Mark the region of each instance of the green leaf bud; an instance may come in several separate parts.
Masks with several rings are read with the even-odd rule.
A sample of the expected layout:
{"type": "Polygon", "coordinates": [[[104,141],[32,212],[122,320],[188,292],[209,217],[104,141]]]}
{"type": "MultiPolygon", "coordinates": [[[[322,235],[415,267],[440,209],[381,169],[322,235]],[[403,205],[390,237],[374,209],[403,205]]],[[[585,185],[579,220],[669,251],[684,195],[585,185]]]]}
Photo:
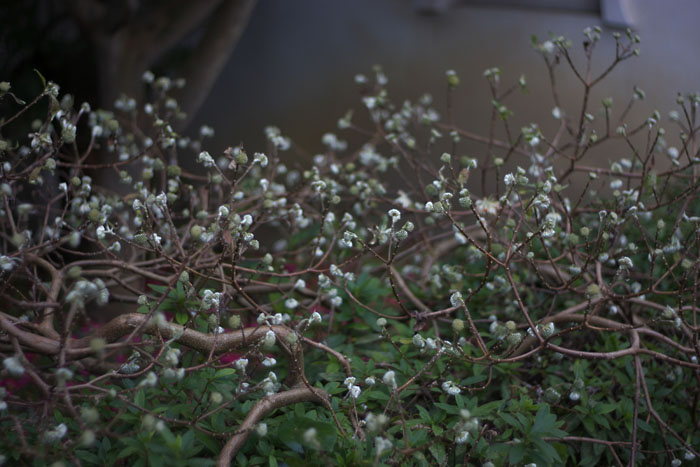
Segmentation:
{"type": "Polygon", "coordinates": [[[193,239],[198,240],[200,239],[204,231],[203,227],[202,227],[198,225],[193,225],[190,229],[190,235],[191,235],[193,239]]]}
{"type": "Polygon", "coordinates": [[[93,352],[98,353],[102,352],[105,348],[107,343],[105,339],[101,337],[96,337],[90,340],[90,347],[93,352]]]}
{"type": "Polygon", "coordinates": [[[82,268],[78,266],[73,266],[68,269],[67,274],[68,278],[73,279],[73,280],[77,279],[81,276],[82,272],[82,268]]]}
{"type": "Polygon", "coordinates": [[[99,413],[96,408],[92,407],[82,407],[80,411],[80,415],[83,421],[88,424],[92,424],[96,423],[99,419],[99,413]]]}
{"type": "Polygon", "coordinates": [[[241,319],[239,315],[233,315],[228,318],[228,326],[232,329],[238,329],[241,325],[241,319]]]}
{"type": "Polygon", "coordinates": [[[522,340],[522,334],[518,332],[513,332],[515,333],[508,334],[505,339],[507,344],[510,346],[514,346],[519,344],[522,340]]]}
{"type": "Polygon", "coordinates": [[[545,390],[544,397],[547,402],[552,403],[556,403],[560,400],[561,396],[555,389],[550,387],[545,390]]]}
{"type": "Polygon", "coordinates": [[[599,297],[601,292],[600,288],[597,284],[591,283],[586,289],[586,290],[585,294],[587,298],[591,299],[599,297]]]}
{"type": "Polygon", "coordinates": [[[96,209],[91,209],[88,214],[88,218],[91,222],[98,223],[100,220],[102,215],[100,211],[96,209]]]}
{"type": "Polygon", "coordinates": [[[450,88],[455,88],[460,84],[460,80],[457,74],[454,70],[447,70],[446,73],[447,81],[450,88]]]}
{"type": "Polygon", "coordinates": [[[248,161],[248,157],[245,151],[239,149],[235,154],[235,160],[237,164],[246,164],[248,161]]]}
{"type": "Polygon", "coordinates": [[[182,169],[177,165],[172,165],[167,167],[167,175],[172,177],[176,177],[181,175],[182,173],[182,169]]]}

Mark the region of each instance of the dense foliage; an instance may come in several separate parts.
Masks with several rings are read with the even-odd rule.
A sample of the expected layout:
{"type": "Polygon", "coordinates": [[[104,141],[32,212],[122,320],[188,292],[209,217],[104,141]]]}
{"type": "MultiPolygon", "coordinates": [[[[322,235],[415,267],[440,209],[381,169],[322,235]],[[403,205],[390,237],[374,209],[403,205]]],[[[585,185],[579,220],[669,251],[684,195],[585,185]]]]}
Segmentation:
{"type": "Polygon", "coordinates": [[[485,71],[493,99],[492,132],[483,137],[458,128],[449,116],[459,76],[447,71],[447,122],[429,96],[397,106],[389,97],[386,75],[377,67],[371,77],[356,76],[369,123],[353,123],[351,111],[337,122],[340,131],[364,142],[356,146],[329,132],[322,137],[327,150],[305,168],[297,155],[305,153],[275,127],[266,128],[269,144],[264,153],[233,146],[218,158],[204,150],[212,130],[204,126],[196,140],[175,133],[169,124],[181,114],[169,91],[181,83],[145,74],[153,101],[142,106],[125,96],[112,112],[77,105],[49,81],[41,95],[25,105],[6,83],[0,83],[3,110],[0,179],[0,359],[0,454],[10,465],[211,465],[217,457],[220,465],[565,465],[679,465],[699,455],[698,237],[700,225],[697,93],[678,98],[678,110],[669,115],[679,149],[668,144],[658,111],[648,117],[634,115],[634,102],[645,97],[637,88],[628,106],[618,109],[606,98],[599,107],[590,101],[591,89],[622,61],[637,54],[635,35],[615,36],[617,55],[599,77],[589,71],[600,30],[586,29],[583,65],[571,58],[571,42],[558,36],[532,44],[550,72],[558,131],[547,136],[536,123],[514,130],[506,97],[527,87],[524,77],[504,88],[499,68],[485,71]],[[555,78],[561,66],[574,73],[582,86],[581,108],[568,110],[559,103],[555,78]],[[628,151],[610,153],[607,167],[587,163],[587,155],[621,141],[628,151]],[[466,141],[484,143],[478,155],[461,156],[466,141]],[[26,115],[45,111],[26,135],[26,115]],[[492,185],[490,197],[474,194],[492,185]],[[92,182],[112,178],[122,185],[92,182]]]}

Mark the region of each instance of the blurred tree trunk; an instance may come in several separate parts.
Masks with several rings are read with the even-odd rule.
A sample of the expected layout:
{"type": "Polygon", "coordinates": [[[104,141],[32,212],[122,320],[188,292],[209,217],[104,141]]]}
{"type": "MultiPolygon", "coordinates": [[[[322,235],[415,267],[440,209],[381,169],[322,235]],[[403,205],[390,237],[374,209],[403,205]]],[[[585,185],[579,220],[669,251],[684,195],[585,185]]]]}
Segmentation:
{"type": "Polygon", "coordinates": [[[100,105],[109,108],[122,93],[136,99],[140,103],[143,99],[144,87],[141,78],[144,72],[152,67],[190,34],[200,28],[204,31],[189,52],[186,61],[178,71],[177,77],[185,79],[189,83],[177,96],[183,110],[189,116],[179,125],[183,129],[194,116],[205,99],[245,28],[257,0],[154,0],[150,1],[128,0],[67,0],[71,11],[85,33],[94,45],[98,76],[100,105]]]}

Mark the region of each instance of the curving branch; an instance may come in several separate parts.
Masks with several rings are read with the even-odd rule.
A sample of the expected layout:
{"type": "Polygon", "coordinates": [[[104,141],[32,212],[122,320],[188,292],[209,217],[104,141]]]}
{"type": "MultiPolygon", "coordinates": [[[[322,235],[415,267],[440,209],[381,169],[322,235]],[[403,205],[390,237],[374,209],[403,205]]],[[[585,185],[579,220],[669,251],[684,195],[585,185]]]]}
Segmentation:
{"type": "MultiPolygon", "coordinates": [[[[48,271],[51,277],[51,286],[47,298],[50,303],[56,303],[63,284],[63,273],[59,271],[48,261],[38,256],[31,254],[25,255],[26,260],[33,262],[39,265],[44,269],[48,271]]],[[[47,337],[56,340],[60,338],[59,333],[55,330],[53,321],[54,315],[54,307],[46,306],[42,312],[42,319],[38,327],[41,333],[47,337]]]]}
{"type": "Polygon", "coordinates": [[[252,408],[249,413],[231,438],[226,443],[220,453],[217,463],[217,467],[228,467],[236,454],[244,445],[255,426],[265,415],[274,410],[285,406],[302,402],[317,402],[325,405],[329,403],[329,397],[325,391],[307,386],[300,385],[291,389],[278,393],[266,396],[259,400],[252,408]]]}

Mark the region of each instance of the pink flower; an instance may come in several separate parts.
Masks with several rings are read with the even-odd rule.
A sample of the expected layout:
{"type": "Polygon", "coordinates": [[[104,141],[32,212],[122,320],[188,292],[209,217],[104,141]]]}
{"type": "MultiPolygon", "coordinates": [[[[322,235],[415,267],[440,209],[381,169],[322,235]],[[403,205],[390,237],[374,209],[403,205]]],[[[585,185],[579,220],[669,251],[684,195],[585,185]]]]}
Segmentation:
{"type": "Polygon", "coordinates": [[[226,353],[220,357],[219,362],[223,364],[229,364],[234,362],[241,358],[241,355],[236,353],[226,353]]]}

